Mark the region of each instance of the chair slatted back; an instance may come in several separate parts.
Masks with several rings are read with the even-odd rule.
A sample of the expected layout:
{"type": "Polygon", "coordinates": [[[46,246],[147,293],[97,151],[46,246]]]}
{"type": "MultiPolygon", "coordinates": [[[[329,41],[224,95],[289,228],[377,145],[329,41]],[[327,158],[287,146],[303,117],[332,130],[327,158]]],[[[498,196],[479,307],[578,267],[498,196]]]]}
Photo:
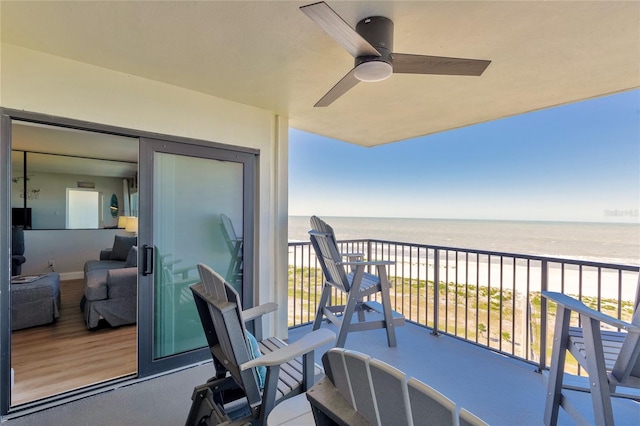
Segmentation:
{"type": "Polygon", "coordinates": [[[459,414],[459,426],[488,426],[488,424],[464,408],[461,408],[459,414]]]}
{"type": "Polygon", "coordinates": [[[350,286],[344,266],[341,264],[342,257],[338,248],[333,228],[325,222],[316,216],[312,216],[310,220],[311,228],[309,232],[310,238],[327,283],[347,293],[350,291],[350,286]]]}
{"type": "MultiPolygon", "coordinates": [[[[640,388],[640,333],[628,333],[626,336],[617,359],[612,370],[612,374],[620,384],[627,384],[633,387],[640,388]]],[[[640,327],[640,276],[639,274],[636,294],[635,307],[631,322],[634,325],[640,327]]]]}
{"type": "Polygon", "coordinates": [[[349,382],[346,368],[342,354],[343,351],[329,350],[323,358],[323,362],[326,374],[330,377],[336,388],[345,399],[354,407],[354,401],[349,382]],[[324,359],[326,356],[326,362],[324,359]]]}
{"type": "Polygon", "coordinates": [[[235,229],[231,220],[226,214],[220,214],[220,226],[221,232],[225,241],[231,257],[227,272],[226,279],[234,283],[242,279],[243,259],[243,239],[237,236],[235,229]]]}
{"type": "Polygon", "coordinates": [[[343,356],[349,382],[354,403],[352,406],[373,424],[379,424],[379,414],[373,387],[371,382],[369,364],[373,360],[368,356],[358,352],[343,351],[343,356]]]}
{"type": "MultiPolygon", "coordinates": [[[[413,377],[408,379],[402,371],[384,362],[359,352],[342,348],[332,348],[322,357],[328,379],[349,404],[353,410],[363,417],[369,423],[375,425],[422,425],[453,426],[458,425],[458,420],[466,426],[487,426],[485,422],[468,412],[458,414],[455,403],[431,387],[413,377]]],[[[333,414],[342,421],[353,418],[352,413],[344,408],[344,402],[337,401],[332,392],[320,399],[316,396],[308,398],[316,408],[320,406],[320,411],[333,414]]],[[[330,387],[326,387],[317,391],[322,392],[330,387]]]]}
{"type": "MultiPolygon", "coordinates": [[[[625,384],[632,387],[640,388],[640,333],[628,333],[626,336],[617,359],[612,370],[612,374],[620,384],[625,384]]],[[[633,325],[640,327],[640,276],[639,274],[636,296],[636,304],[631,321],[633,325]]]]}
{"type": "Polygon", "coordinates": [[[210,349],[216,361],[216,369],[222,366],[230,373],[236,382],[244,391],[251,407],[259,406],[262,401],[257,379],[255,369],[240,370],[238,366],[250,360],[250,357],[246,342],[246,332],[239,295],[222,277],[206,265],[198,264],[198,270],[202,283],[191,286],[195,301],[210,349]]]}
{"type": "Polygon", "coordinates": [[[231,220],[227,215],[221,213],[220,218],[221,222],[220,224],[220,228],[230,253],[235,257],[241,258],[242,256],[243,241],[242,238],[238,237],[235,231],[235,229],[231,220]]]}
{"type": "Polygon", "coordinates": [[[407,425],[410,424],[411,414],[411,408],[408,394],[407,381],[406,375],[398,369],[382,361],[376,359],[372,359],[369,364],[371,379],[375,393],[379,416],[381,425],[386,425],[403,424],[407,425]]]}
{"type": "Polygon", "coordinates": [[[455,403],[431,387],[413,377],[407,381],[407,383],[412,414],[414,424],[423,424],[428,419],[429,424],[447,426],[456,426],[456,407],[455,403]]]}
{"type": "Polygon", "coordinates": [[[234,242],[239,240],[237,236],[232,222],[230,218],[224,214],[220,214],[221,224],[221,230],[229,249],[232,253],[236,248],[234,242]]]}

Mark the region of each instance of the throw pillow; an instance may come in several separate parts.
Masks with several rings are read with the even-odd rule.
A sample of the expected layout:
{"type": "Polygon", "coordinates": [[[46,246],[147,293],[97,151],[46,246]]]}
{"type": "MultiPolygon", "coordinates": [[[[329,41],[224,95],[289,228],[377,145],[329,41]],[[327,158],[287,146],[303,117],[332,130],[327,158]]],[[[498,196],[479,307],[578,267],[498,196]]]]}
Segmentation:
{"type": "Polygon", "coordinates": [[[137,265],[138,250],[137,246],[133,245],[130,250],[125,261],[124,268],[131,267],[136,267],[137,265]]]}
{"type": "MultiPolygon", "coordinates": [[[[247,346],[251,359],[255,359],[260,358],[261,354],[258,343],[256,339],[250,332],[246,331],[247,346]]],[[[266,366],[259,366],[255,368],[257,375],[259,388],[262,390],[264,387],[266,379],[266,366]]]]}
{"type": "Polygon", "coordinates": [[[137,237],[131,237],[121,236],[115,235],[114,242],[110,256],[110,260],[126,261],[129,252],[132,246],[137,245],[137,237]]]}

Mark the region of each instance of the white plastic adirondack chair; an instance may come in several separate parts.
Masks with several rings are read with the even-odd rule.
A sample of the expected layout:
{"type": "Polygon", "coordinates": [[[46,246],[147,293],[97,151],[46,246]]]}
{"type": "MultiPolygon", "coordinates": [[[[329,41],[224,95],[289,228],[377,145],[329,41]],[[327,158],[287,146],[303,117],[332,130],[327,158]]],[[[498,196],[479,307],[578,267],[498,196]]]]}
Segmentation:
{"type": "Polygon", "coordinates": [[[589,308],[581,302],[561,293],[543,292],[544,297],[557,303],[556,320],[546,399],[544,418],[544,425],[557,425],[560,406],[577,421],[586,422],[581,413],[576,409],[562,392],[565,360],[567,351],[572,354],[589,375],[589,386],[596,425],[614,425],[614,419],[611,401],[611,396],[616,394],[616,388],[620,386],[640,389],[640,278],[639,276],[634,312],[630,324],[589,308]],[[571,311],[579,313],[582,327],[570,327],[571,311]],[[600,329],[601,322],[625,331],[618,332],[600,329]]]}
{"type": "Polygon", "coordinates": [[[313,327],[316,331],[325,317],[330,321],[338,325],[340,329],[336,343],[336,347],[344,347],[348,331],[361,331],[382,328],[386,328],[388,344],[391,348],[396,346],[395,327],[404,325],[405,317],[392,311],[390,296],[390,284],[387,277],[386,266],[394,264],[394,261],[361,261],[362,255],[344,255],[350,258],[345,261],[339,251],[333,229],[326,222],[315,216],[311,216],[311,223],[310,238],[323,272],[325,280],[313,327]],[[345,305],[328,305],[333,287],[345,293],[347,301],[345,305]],[[383,314],[383,320],[366,321],[364,314],[366,310],[373,310],[383,314]],[[364,300],[380,292],[382,303],[364,300]],[[377,274],[371,274],[365,270],[370,267],[375,267],[377,274]],[[351,323],[354,313],[358,314],[358,323],[351,323]],[[345,267],[351,268],[348,273],[345,267]]]}
{"type": "Polygon", "coordinates": [[[479,426],[487,425],[474,415],[462,409],[458,418],[455,403],[431,387],[413,377],[409,378],[400,370],[388,364],[360,352],[338,348],[331,348],[323,357],[323,362],[327,376],[307,393],[316,423],[320,426],[337,425],[353,426],[366,425],[391,426],[401,425],[414,426],[430,425],[435,426],[457,426],[458,424],[479,426]]]}

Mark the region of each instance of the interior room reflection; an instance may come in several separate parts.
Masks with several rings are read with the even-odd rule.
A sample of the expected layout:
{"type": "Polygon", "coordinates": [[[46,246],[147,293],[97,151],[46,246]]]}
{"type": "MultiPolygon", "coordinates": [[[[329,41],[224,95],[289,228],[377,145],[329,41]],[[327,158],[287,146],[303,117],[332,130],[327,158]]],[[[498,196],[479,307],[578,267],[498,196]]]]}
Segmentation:
{"type": "Polygon", "coordinates": [[[14,123],[12,127],[12,159],[11,188],[12,224],[27,229],[79,229],[126,228],[126,217],[138,217],[137,178],[137,147],[127,138],[29,123],[14,123]]]}
{"type": "MultiPolygon", "coordinates": [[[[113,248],[116,241],[136,236],[138,209],[138,138],[129,137],[14,120],[11,125],[11,137],[12,277],[10,289],[11,327],[10,363],[13,379],[10,395],[12,407],[116,378],[136,375],[137,369],[137,326],[113,328],[106,326],[101,330],[89,331],[84,312],[80,308],[86,287],[85,265],[92,261],[100,262],[103,252],[113,248]],[[72,375],[59,373],[74,370],[72,375]]],[[[135,319],[137,302],[137,269],[134,265],[127,273],[126,286],[130,292],[127,299],[118,293],[135,319]]],[[[113,259],[109,255],[108,262],[126,264],[126,259],[113,259]]],[[[104,283],[110,270],[104,269],[104,283]]],[[[106,321],[101,313],[99,319],[106,321]]]]}

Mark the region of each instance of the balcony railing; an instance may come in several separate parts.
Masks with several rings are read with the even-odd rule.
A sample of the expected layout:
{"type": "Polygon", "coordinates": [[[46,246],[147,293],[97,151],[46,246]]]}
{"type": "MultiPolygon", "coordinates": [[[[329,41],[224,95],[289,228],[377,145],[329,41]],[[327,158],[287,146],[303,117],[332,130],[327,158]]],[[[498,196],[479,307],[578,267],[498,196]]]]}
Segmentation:
{"type": "MultiPolygon", "coordinates": [[[[620,319],[630,320],[633,310],[640,267],[560,258],[435,246],[379,240],[349,240],[338,242],[343,253],[363,253],[369,260],[391,260],[396,263],[388,271],[392,289],[391,293],[394,310],[404,315],[407,320],[431,329],[433,334],[445,333],[511,357],[520,359],[542,368],[546,366],[551,347],[555,306],[548,306],[540,292],[545,290],[556,291],[574,296],[593,308],[620,319]]],[[[292,241],[289,245],[289,327],[305,325],[313,321],[323,282],[322,272],[310,243],[292,241]]],[[[331,304],[342,304],[344,295],[335,291],[331,304]]]]}

